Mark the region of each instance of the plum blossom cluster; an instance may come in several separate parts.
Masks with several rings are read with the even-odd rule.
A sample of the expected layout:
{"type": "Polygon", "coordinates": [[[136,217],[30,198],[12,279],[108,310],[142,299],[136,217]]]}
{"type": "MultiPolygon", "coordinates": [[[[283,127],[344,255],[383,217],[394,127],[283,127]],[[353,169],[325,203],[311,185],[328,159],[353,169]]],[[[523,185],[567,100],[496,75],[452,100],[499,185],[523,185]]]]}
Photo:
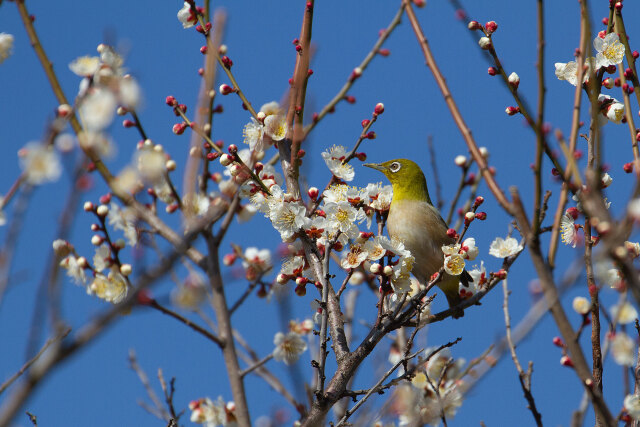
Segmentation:
{"type": "Polygon", "coordinates": [[[86,149],[90,149],[100,156],[105,156],[112,152],[111,144],[105,133],[106,128],[112,123],[116,114],[124,115],[131,111],[135,111],[141,104],[141,91],[135,79],[125,72],[123,59],[113,47],[101,43],[97,48],[99,56],[83,56],[76,59],[69,64],[70,70],[82,78],[78,94],[78,112],[84,131],[79,137],[80,142],[86,149]]]}
{"type": "Polygon", "coordinates": [[[237,426],[237,421],[235,413],[235,403],[231,401],[226,403],[221,396],[215,402],[207,397],[189,402],[189,408],[191,411],[190,421],[199,424],[203,424],[207,427],[215,427],[219,426],[226,427],[233,427],[237,426]]]}
{"type": "MultiPolygon", "coordinates": [[[[463,401],[464,386],[465,382],[462,377],[465,360],[453,358],[449,349],[445,348],[425,362],[421,362],[415,371],[410,385],[399,386],[394,393],[393,402],[393,409],[399,414],[399,425],[438,425],[442,419],[442,414],[449,420],[455,416],[463,401]]],[[[436,349],[430,348],[424,351],[425,359],[436,349]]]]}
{"type": "MultiPolygon", "coordinates": [[[[625,49],[624,45],[620,41],[619,36],[614,32],[607,34],[602,30],[594,40],[593,44],[597,53],[595,58],[591,57],[585,59],[584,64],[584,69],[581,70],[578,63],[571,61],[567,63],[555,63],[555,75],[560,80],[564,80],[575,86],[587,83],[592,73],[604,68],[607,72],[611,73],[615,72],[617,66],[622,63],[624,57],[625,49]],[[582,81],[578,82],[579,74],[582,70],[582,81]]],[[[598,101],[601,121],[609,121],[618,124],[624,121],[625,112],[624,105],[616,99],[604,94],[599,94],[598,101]]],[[[613,78],[608,78],[603,81],[603,86],[610,89],[614,84],[613,78]]]]}
{"type": "Polygon", "coordinates": [[[115,229],[121,229],[135,244],[137,240],[137,233],[133,224],[125,222],[132,220],[123,218],[124,214],[113,202],[113,212],[108,205],[112,197],[108,194],[101,197],[102,204],[96,205],[91,202],[86,202],[83,210],[94,214],[98,221],[90,227],[95,234],[91,237],[91,242],[96,248],[91,264],[86,257],[78,255],[74,247],[68,242],[59,239],[53,242],[53,250],[60,259],[60,266],[64,268],[76,284],[86,287],[86,292],[90,295],[94,295],[103,300],[115,304],[120,303],[127,296],[131,286],[128,276],[132,273],[132,265],[120,262],[119,252],[127,245],[124,239],[112,240],[107,229],[107,219],[115,229]],[[91,272],[92,280],[88,279],[87,272],[91,272]]]}

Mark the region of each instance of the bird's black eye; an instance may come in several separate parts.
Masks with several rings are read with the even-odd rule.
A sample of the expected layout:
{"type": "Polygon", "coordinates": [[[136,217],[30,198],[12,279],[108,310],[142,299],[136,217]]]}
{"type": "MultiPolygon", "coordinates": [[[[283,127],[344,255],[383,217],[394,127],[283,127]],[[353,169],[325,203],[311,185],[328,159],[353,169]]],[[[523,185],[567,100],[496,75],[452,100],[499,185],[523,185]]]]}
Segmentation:
{"type": "Polygon", "coordinates": [[[389,170],[394,173],[400,170],[401,168],[401,164],[398,162],[394,162],[390,165],[389,170]]]}

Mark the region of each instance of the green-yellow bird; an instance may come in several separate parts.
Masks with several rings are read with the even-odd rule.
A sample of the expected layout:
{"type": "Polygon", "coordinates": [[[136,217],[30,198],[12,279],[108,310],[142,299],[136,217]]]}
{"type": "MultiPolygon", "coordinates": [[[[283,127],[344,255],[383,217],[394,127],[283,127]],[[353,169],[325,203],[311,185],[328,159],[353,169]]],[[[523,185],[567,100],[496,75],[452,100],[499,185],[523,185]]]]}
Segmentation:
{"type": "MultiPolygon", "coordinates": [[[[447,235],[448,226],[432,203],[429,195],[425,177],[419,166],[413,161],[406,159],[397,159],[378,164],[369,163],[363,165],[381,171],[391,182],[393,189],[393,196],[386,225],[391,238],[400,240],[414,257],[415,261],[412,272],[421,284],[426,284],[434,273],[438,272],[443,265],[444,257],[442,246],[455,243],[454,239],[447,235]]],[[[459,276],[454,276],[444,273],[443,279],[437,284],[445,294],[450,307],[454,307],[460,303],[459,286],[460,280],[466,287],[472,279],[466,270],[459,276]]],[[[462,317],[465,313],[461,310],[452,317],[462,317]]]]}

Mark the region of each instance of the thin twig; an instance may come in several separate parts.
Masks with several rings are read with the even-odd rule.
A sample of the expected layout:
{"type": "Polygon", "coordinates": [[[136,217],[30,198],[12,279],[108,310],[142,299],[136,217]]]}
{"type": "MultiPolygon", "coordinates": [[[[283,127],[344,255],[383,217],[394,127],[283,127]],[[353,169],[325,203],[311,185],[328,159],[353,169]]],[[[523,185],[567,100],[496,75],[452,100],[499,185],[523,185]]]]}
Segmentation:
{"type": "Polygon", "coordinates": [[[147,374],[145,372],[140,366],[137,360],[136,354],[134,350],[130,348],[129,355],[129,361],[131,369],[135,371],[139,379],[146,391],[149,397],[153,403],[155,407],[154,409],[160,414],[162,419],[168,422],[171,418],[170,414],[165,410],[160,399],[155,392],[149,381],[147,374]]]}
{"type": "Polygon", "coordinates": [[[529,371],[525,373],[516,354],[515,345],[512,340],[511,331],[511,324],[509,312],[508,299],[510,291],[508,291],[506,278],[503,282],[503,288],[504,296],[503,307],[507,342],[510,350],[513,361],[518,372],[520,384],[528,404],[537,426],[542,427],[542,422],[541,415],[538,411],[531,390],[531,377],[532,363],[531,361],[529,371]]]}

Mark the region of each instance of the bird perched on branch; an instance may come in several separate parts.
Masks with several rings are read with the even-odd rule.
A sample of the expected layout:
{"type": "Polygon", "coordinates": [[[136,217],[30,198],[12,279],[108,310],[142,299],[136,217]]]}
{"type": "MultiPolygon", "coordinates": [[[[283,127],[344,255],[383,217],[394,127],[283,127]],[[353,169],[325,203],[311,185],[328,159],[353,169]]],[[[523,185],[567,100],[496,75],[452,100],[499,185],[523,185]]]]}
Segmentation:
{"type": "MultiPolygon", "coordinates": [[[[370,163],[363,165],[381,171],[391,182],[393,189],[393,196],[386,225],[391,238],[401,241],[414,257],[415,261],[412,272],[421,284],[428,283],[433,274],[439,271],[443,265],[444,259],[443,246],[454,244],[455,240],[447,234],[448,227],[437,209],[433,205],[430,198],[425,177],[419,166],[413,161],[406,159],[397,159],[378,164],[370,163]]],[[[451,275],[445,272],[437,285],[445,294],[450,307],[456,307],[461,301],[459,293],[459,282],[466,286],[473,280],[465,269],[459,276],[451,275]]],[[[462,317],[465,313],[461,310],[453,314],[454,318],[462,317]]]]}

